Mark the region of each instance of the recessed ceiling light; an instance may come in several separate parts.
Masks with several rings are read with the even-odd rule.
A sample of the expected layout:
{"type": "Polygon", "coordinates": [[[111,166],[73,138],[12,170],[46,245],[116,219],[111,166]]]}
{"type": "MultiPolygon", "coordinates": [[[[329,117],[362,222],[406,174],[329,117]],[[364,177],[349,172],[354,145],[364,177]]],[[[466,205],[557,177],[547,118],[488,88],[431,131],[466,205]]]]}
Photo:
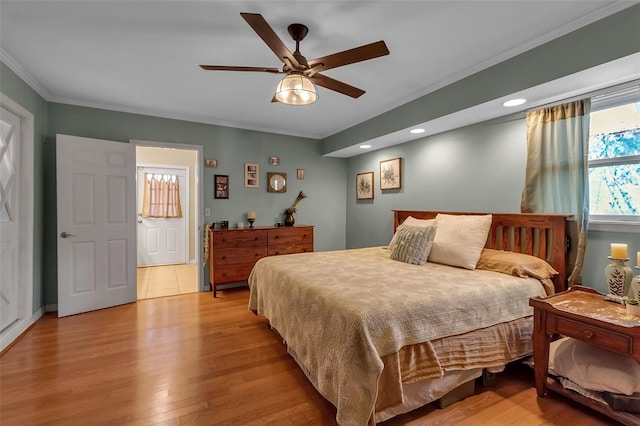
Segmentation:
{"type": "Polygon", "coordinates": [[[371,145],[367,144],[360,145],[360,148],[363,149],[367,149],[371,148],[371,145]]]}
{"type": "Polygon", "coordinates": [[[526,99],[522,98],[517,98],[519,99],[514,99],[507,101],[503,103],[503,106],[507,107],[511,107],[521,105],[525,103],[526,101],[526,99]]]}
{"type": "Polygon", "coordinates": [[[421,128],[415,128],[410,131],[410,133],[414,134],[418,134],[426,132],[425,131],[425,129],[421,128]]]}

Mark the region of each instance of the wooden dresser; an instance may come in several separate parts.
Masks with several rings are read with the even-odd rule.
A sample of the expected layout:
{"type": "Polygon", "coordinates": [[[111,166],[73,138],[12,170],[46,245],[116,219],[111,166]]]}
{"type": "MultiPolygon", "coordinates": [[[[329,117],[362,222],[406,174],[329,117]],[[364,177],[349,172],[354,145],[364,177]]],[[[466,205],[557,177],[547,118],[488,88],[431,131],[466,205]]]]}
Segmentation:
{"type": "Polygon", "coordinates": [[[262,257],[295,253],[314,252],[314,226],[300,225],[291,227],[259,227],[239,229],[214,229],[209,231],[209,257],[210,281],[213,297],[216,297],[217,286],[224,284],[236,283],[246,281],[255,263],[262,257]]]}

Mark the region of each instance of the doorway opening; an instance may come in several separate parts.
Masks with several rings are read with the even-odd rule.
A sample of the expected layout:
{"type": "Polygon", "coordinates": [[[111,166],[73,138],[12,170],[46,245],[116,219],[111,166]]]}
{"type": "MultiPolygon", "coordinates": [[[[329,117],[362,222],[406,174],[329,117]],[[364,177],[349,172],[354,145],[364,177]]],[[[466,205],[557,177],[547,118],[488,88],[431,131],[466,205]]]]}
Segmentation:
{"type": "Polygon", "coordinates": [[[202,256],[201,232],[200,225],[201,221],[202,191],[200,185],[202,181],[202,169],[199,165],[202,157],[202,146],[146,141],[130,141],[136,145],[137,186],[137,274],[138,300],[203,291],[202,256]],[[143,183],[145,176],[177,180],[179,184],[182,217],[158,218],[142,217],[143,183]]]}

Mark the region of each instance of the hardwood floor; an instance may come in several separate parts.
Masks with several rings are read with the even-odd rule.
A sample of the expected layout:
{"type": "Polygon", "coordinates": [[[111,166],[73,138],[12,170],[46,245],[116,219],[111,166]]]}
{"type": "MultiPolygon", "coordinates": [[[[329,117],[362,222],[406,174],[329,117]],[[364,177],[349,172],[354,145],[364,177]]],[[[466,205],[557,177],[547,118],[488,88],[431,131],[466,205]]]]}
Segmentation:
{"type": "MultiPolygon", "coordinates": [[[[270,330],[264,317],[255,317],[247,308],[248,289],[220,291],[216,300],[208,292],[145,300],[132,304],[59,319],[48,313],[18,342],[0,358],[0,422],[3,426],[16,425],[156,424],[177,425],[335,425],[335,408],[318,394],[286,351],[279,336],[270,330]]],[[[610,421],[563,398],[553,396],[537,399],[533,383],[533,372],[522,366],[511,366],[506,373],[498,375],[495,388],[478,388],[475,395],[441,410],[431,405],[389,421],[383,425],[608,425],[610,421]]]]}

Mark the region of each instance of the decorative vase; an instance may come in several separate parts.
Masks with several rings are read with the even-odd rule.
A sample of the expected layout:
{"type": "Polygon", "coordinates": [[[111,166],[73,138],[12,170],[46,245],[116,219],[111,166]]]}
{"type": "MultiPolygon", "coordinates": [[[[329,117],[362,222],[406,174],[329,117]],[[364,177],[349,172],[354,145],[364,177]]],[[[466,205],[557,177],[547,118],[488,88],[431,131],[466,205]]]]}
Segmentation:
{"type": "Polygon", "coordinates": [[[633,275],[632,270],[626,263],[629,259],[617,259],[609,256],[611,263],[605,267],[605,275],[607,282],[609,293],[615,295],[623,297],[627,296],[633,275]]]}
{"type": "Polygon", "coordinates": [[[285,213],[284,225],[287,226],[293,226],[295,222],[294,216],[293,213],[285,213]]]}
{"type": "MultiPolygon", "coordinates": [[[[635,276],[631,282],[630,287],[630,293],[629,297],[637,299],[640,299],[640,274],[635,276]]],[[[634,268],[639,271],[640,271],[640,266],[635,266],[634,268]]]]}

